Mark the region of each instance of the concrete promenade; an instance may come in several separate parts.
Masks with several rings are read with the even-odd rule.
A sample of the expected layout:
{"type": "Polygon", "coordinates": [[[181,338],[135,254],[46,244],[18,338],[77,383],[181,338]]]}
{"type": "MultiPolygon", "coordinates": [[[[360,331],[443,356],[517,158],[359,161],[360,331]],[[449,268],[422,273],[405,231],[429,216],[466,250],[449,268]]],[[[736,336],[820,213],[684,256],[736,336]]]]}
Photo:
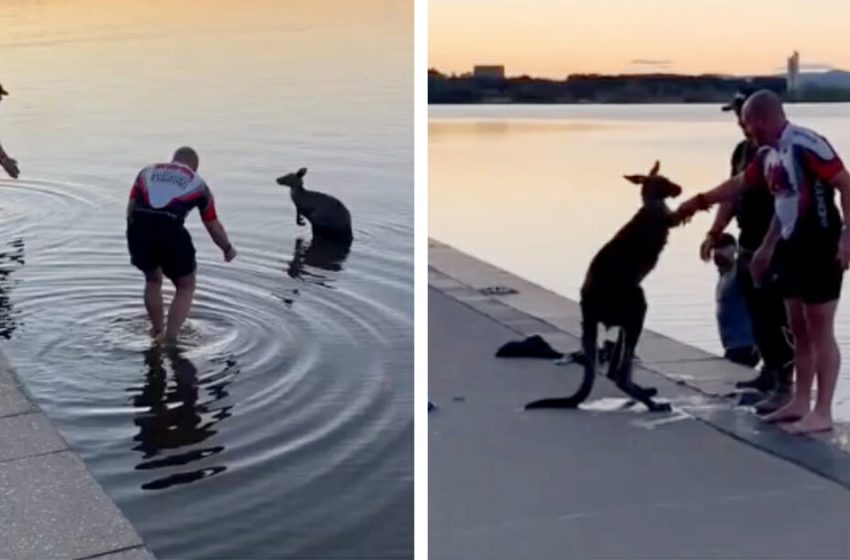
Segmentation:
{"type": "Polygon", "coordinates": [[[645,332],[638,349],[637,382],[659,388],[659,397],[674,404],[671,414],[649,414],[639,405],[633,406],[605,377],[600,377],[586,406],[576,411],[523,411],[522,404],[536,398],[566,394],[576,387],[582,372],[577,365],[559,366],[545,359],[495,359],[494,353],[502,343],[538,333],[557,349],[568,352],[578,349],[579,317],[577,304],[432,240],[429,250],[429,397],[437,408],[429,413],[429,555],[431,559],[678,558],[850,558],[850,458],[846,427],[829,436],[795,437],[762,423],[733,396],[734,382],[752,374],[738,366],[655,333],[645,332]],[[497,286],[517,293],[487,296],[480,289],[497,286]]]}

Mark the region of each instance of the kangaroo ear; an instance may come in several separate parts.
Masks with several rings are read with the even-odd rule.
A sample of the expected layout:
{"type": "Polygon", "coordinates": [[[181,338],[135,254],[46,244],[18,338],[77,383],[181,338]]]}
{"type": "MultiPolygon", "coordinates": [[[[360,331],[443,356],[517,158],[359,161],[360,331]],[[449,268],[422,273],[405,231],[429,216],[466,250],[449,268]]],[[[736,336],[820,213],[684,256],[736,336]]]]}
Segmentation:
{"type": "Polygon", "coordinates": [[[660,168],[660,161],[656,160],[654,165],[649,174],[652,177],[657,176],[660,168]]]}
{"type": "Polygon", "coordinates": [[[297,175],[298,177],[302,178],[306,175],[307,171],[307,168],[302,168],[298,170],[297,175]]]}
{"type": "Polygon", "coordinates": [[[646,178],[645,176],[641,175],[624,175],[624,178],[632,183],[640,185],[644,183],[646,178]]]}

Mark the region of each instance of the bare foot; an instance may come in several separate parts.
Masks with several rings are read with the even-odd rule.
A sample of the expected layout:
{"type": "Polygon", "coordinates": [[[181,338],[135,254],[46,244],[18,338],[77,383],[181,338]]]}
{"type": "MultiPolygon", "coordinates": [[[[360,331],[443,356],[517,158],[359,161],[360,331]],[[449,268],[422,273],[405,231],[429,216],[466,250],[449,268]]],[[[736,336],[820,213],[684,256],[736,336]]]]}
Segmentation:
{"type": "Polygon", "coordinates": [[[809,403],[805,400],[794,399],[785,406],[773,412],[762,417],[762,420],[767,423],[772,423],[795,422],[809,414],[809,403]]]}
{"type": "Polygon", "coordinates": [[[820,413],[813,411],[808,414],[798,421],[782,426],[782,429],[790,434],[799,435],[822,432],[831,431],[833,427],[831,418],[820,413]]]}
{"type": "Polygon", "coordinates": [[[177,345],[177,339],[168,337],[165,333],[160,333],[154,338],[154,342],[158,345],[165,347],[173,347],[177,345]]]}

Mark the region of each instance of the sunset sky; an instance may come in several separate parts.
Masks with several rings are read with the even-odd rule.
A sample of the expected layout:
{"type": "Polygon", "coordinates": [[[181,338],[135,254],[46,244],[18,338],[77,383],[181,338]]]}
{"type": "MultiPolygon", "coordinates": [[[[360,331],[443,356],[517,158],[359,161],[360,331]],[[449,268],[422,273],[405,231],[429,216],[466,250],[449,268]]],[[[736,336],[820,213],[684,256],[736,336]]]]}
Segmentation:
{"type": "Polygon", "coordinates": [[[783,71],[786,58],[796,49],[800,51],[803,70],[836,67],[850,70],[850,2],[844,0],[429,0],[429,66],[447,72],[465,72],[475,64],[504,64],[509,75],[526,74],[559,78],[571,73],[593,72],[606,73],[664,71],[687,73],[761,74],[783,71]]]}

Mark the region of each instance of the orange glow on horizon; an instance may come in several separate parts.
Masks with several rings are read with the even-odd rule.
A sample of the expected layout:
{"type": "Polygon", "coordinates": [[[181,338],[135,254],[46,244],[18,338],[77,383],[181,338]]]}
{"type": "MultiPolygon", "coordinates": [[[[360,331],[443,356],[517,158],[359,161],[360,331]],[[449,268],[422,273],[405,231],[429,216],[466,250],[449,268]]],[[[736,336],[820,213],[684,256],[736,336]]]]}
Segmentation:
{"type": "Polygon", "coordinates": [[[825,65],[850,70],[850,45],[846,40],[850,19],[850,3],[843,0],[748,0],[744,2],[728,0],[697,0],[690,2],[669,0],[429,0],[429,66],[445,72],[466,73],[476,64],[505,64],[507,74],[562,78],[571,73],[625,73],[656,72],[737,74],[741,75],[783,73],[786,59],[795,49],[800,51],[803,72],[811,65],[825,65]]]}

